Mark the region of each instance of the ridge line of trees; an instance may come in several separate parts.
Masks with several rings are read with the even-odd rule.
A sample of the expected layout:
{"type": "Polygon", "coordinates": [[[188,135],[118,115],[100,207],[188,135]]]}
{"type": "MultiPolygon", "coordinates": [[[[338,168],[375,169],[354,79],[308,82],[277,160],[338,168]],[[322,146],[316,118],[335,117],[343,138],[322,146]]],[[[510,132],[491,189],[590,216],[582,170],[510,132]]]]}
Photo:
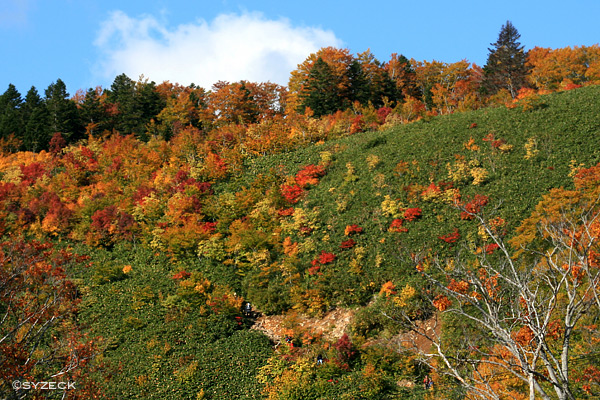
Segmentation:
{"type": "Polygon", "coordinates": [[[453,63],[408,59],[400,54],[392,54],[389,61],[380,63],[369,50],[354,56],[346,49],[326,47],[312,54],[291,73],[288,88],[273,83],[233,82],[218,82],[208,91],[193,84],[187,87],[167,82],[157,84],[141,77],[136,82],[124,74],[118,75],[108,90],[100,87],[77,91],[71,98],[64,82],[59,79],[48,86],[43,98],[34,86],[23,97],[12,83],[0,97],[0,140],[3,151],[39,151],[49,149],[51,138],[58,132],[67,143],[73,143],[90,135],[99,136],[108,133],[132,134],[145,142],[152,136],[159,136],[168,140],[188,125],[206,133],[229,125],[252,125],[272,122],[292,126],[299,116],[306,118],[324,118],[344,111],[350,133],[374,127],[391,118],[404,123],[430,115],[446,114],[500,104],[508,104],[515,99],[537,91],[542,93],[600,83],[600,47],[596,45],[552,50],[538,47],[526,51],[519,41],[520,35],[512,23],[508,21],[501,28],[497,41],[491,44],[486,64],[483,68],[464,60],[453,63]]]}

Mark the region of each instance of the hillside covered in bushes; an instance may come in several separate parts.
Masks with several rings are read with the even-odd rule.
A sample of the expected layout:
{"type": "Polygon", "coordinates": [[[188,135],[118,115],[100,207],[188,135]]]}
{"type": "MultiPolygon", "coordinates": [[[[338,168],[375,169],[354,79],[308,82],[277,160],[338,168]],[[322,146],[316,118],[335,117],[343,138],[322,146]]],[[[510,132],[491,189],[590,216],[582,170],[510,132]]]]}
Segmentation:
{"type": "MultiPolygon", "coordinates": [[[[201,398],[384,398],[422,396],[420,381],[430,367],[407,348],[391,349],[372,339],[385,339],[410,328],[399,316],[419,321],[439,316],[446,340],[459,332],[441,301],[441,294],[423,272],[440,263],[473,262],[482,255],[491,262],[505,241],[495,243],[473,216],[482,214],[501,240],[521,236],[538,203],[556,187],[571,191],[564,204],[575,207],[576,191],[597,193],[597,178],[600,89],[595,86],[540,97],[534,102],[424,119],[415,123],[324,141],[278,155],[244,157],[237,170],[220,170],[218,157],[202,165],[195,158],[206,143],[197,130],[186,129],[168,141],[157,137],[144,142],[130,136],[95,137],[50,152],[5,154],[2,159],[3,273],[21,268],[22,280],[2,281],[36,299],[22,305],[42,321],[51,315],[61,320],[55,328],[61,341],[35,341],[37,358],[55,355],[50,365],[76,359],[78,367],[64,372],[69,378],[112,397],[201,398]],[[339,307],[356,309],[356,316],[346,336],[334,343],[293,324],[293,314],[319,315],[339,307]],[[289,315],[289,336],[295,346],[281,345],[276,351],[265,336],[249,328],[254,320],[242,313],[242,304],[248,300],[260,313],[289,315]],[[313,360],[321,353],[327,362],[317,366],[313,360]],[[407,387],[397,386],[402,380],[418,384],[407,387]],[[52,307],[42,301],[53,295],[52,307]]],[[[597,350],[597,308],[591,308],[578,332],[571,367],[575,376],[570,382],[579,399],[598,391],[593,353],[597,350]]],[[[22,323],[23,338],[3,346],[3,356],[25,361],[23,342],[37,340],[32,326],[22,323]]],[[[445,378],[440,364],[435,389],[459,397],[464,390],[456,379],[445,378]]],[[[3,289],[3,311],[17,322],[20,314],[11,314],[9,291],[3,289]]],[[[526,393],[526,385],[513,382],[508,390],[526,393]]],[[[36,366],[24,372],[34,377],[43,371],[36,366]]]]}
{"type": "Polygon", "coordinates": [[[23,98],[11,84],[0,100],[0,398],[303,399],[505,399],[591,399],[600,397],[600,330],[600,200],[600,47],[523,50],[515,27],[507,21],[483,68],[467,62],[419,61],[395,54],[384,64],[367,51],[354,56],[346,49],[324,48],[311,55],[291,74],[288,88],[270,83],[218,82],[210,89],[167,82],[155,83],[119,75],[109,89],[95,88],[69,95],[61,79],[50,85],[42,98],[34,87],[23,98]],[[49,393],[27,386],[29,382],[54,381],[76,385],[49,393]],[[322,326],[334,315],[344,315],[343,326],[322,326]],[[269,317],[277,332],[257,329],[269,317]]]}

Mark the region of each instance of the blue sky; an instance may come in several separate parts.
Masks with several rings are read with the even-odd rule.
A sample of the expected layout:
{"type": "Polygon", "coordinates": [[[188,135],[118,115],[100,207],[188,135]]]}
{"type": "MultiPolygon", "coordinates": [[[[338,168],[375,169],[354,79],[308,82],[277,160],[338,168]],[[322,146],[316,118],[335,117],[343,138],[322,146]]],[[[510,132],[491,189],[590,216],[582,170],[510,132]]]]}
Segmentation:
{"type": "Polygon", "coordinates": [[[600,42],[600,0],[544,1],[533,0],[475,1],[384,1],[374,2],[347,0],[342,2],[318,1],[289,2],[278,0],[195,0],[191,1],[139,0],[0,0],[0,94],[13,82],[23,96],[33,84],[42,95],[46,87],[60,77],[70,93],[99,85],[108,88],[118,73],[125,73],[135,80],[141,75],[158,83],[167,80],[187,85],[193,82],[208,89],[217,80],[271,81],[286,85],[290,72],[311,53],[325,46],[346,47],[354,54],[369,49],[381,61],[387,61],[393,52],[418,60],[454,62],[464,59],[481,65],[485,64],[490,43],[496,41],[501,25],[510,19],[520,33],[522,44],[528,49],[536,46],[556,48],[579,45],[592,45],[600,42]]]}

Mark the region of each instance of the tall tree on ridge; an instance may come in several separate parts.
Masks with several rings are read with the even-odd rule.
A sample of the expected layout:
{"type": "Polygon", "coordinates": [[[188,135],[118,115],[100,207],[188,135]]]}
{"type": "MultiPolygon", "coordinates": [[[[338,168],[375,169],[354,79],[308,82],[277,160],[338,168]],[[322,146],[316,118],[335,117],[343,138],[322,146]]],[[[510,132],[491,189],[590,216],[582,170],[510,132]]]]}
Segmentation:
{"type": "Polygon", "coordinates": [[[108,101],[116,106],[118,112],[115,117],[114,129],[124,135],[133,133],[137,128],[142,116],[140,110],[135,108],[135,82],[125,74],[121,74],[116,76],[108,92],[108,101]]]}
{"type": "Polygon", "coordinates": [[[118,111],[115,117],[115,121],[114,128],[123,135],[134,134],[139,138],[143,140],[148,140],[146,124],[162,110],[166,104],[157,91],[155,83],[146,81],[142,76],[138,82],[134,81],[125,74],[121,74],[116,77],[107,93],[108,97],[108,102],[115,105],[118,111]]]}
{"type": "Polygon", "coordinates": [[[82,101],[79,105],[80,125],[85,128],[86,132],[94,136],[102,134],[106,130],[110,130],[110,115],[106,111],[102,100],[103,98],[103,89],[99,86],[95,88],[89,88],[85,94],[82,101]]]}
{"type": "MultiPolygon", "coordinates": [[[[357,99],[361,104],[367,104],[369,101],[376,108],[383,107],[386,98],[390,102],[395,102],[401,100],[401,94],[397,89],[395,83],[385,68],[385,65],[375,58],[371,52],[369,50],[358,54],[356,60],[359,64],[363,72],[363,78],[365,82],[367,93],[367,100],[357,99]]],[[[354,82],[350,82],[351,87],[354,82]]]]}
{"type": "Polygon", "coordinates": [[[357,60],[353,60],[348,69],[348,76],[349,84],[345,94],[347,101],[351,103],[357,101],[362,104],[367,104],[371,96],[369,83],[360,62],[357,60]]]}
{"type": "Polygon", "coordinates": [[[327,107],[326,111],[320,114],[321,115],[333,112],[343,108],[344,98],[350,85],[348,72],[354,58],[350,53],[348,49],[339,49],[332,47],[327,47],[321,49],[315,53],[310,54],[304,62],[298,65],[297,69],[291,72],[288,86],[289,90],[287,101],[288,110],[295,110],[302,113],[306,108],[305,99],[312,96],[308,93],[311,90],[318,92],[315,88],[325,82],[328,84],[322,87],[329,86],[334,92],[335,96],[323,96],[335,103],[335,107],[327,107]],[[312,82],[318,75],[322,82],[312,82]],[[322,59],[317,64],[318,59],[322,59]],[[334,108],[332,112],[328,110],[334,108]],[[317,70],[313,71],[316,66],[317,70]]]}
{"type": "Polygon", "coordinates": [[[526,85],[527,66],[526,68],[527,54],[518,40],[521,36],[511,22],[507,21],[502,27],[497,41],[491,44],[494,48],[488,48],[489,52],[487,62],[484,68],[484,90],[490,95],[494,94],[502,89],[507,89],[514,99],[517,95],[519,89],[526,85]]]}
{"type": "Polygon", "coordinates": [[[66,138],[69,143],[80,139],[81,130],[78,121],[79,120],[77,107],[74,101],[70,99],[64,82],[60,78],[54,83],[50,84],[45,91],[45,102],[47,107],[49,118],[49,138],[55,133],[59,132],[66,138]]]}
{"type": "Polygon", "coordinates": [[[391,80],[395,83],[398,101],[404,100],[402,99],[409,96],[416,98],[420,95],[415,83],[415,72],[410,61],[402,54],[393,53],[389,61],[384,66],[391,80]]]}
{"type": "Polygon", "coordinates": [[[48,115],[47,108],[43,100],[36,89],[33,85],[27,93],[22,107],[23,113],[23,119],[25,126],[22,147],[25,151],[31,151],[35,152],[47,148],[50,137],[47,127],[48,123],[48,115]]]}
{"type": "Polygon", "coordinates": [[[342,98],[339,92],[339,87],[331,68],[320,56],[310,71],[308,77],[306,84],[306,90],[301,95],[302,100],[301,107],[302,111],[308,107],[313,111],[316,117],[333,113],[342,108],[342,98]]]}
{"type": "Polygon", "coordinates": [[[7,89],[0,97],[0,138],[6,138],[12,135],[20,139],[23,133],[22,124],[22,117],[21,108],[23,101],[21,95],[13,84],[9,84],[7,89]]]}

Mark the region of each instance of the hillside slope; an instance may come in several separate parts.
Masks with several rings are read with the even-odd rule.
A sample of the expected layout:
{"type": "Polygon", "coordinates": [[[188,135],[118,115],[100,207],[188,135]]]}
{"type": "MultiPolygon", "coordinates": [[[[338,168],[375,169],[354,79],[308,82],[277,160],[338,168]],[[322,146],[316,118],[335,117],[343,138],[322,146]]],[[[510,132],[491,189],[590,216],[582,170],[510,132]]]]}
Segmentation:
{"type": "MultiPolygon", "coordinates": [[[[297,272],[306,273],[311,262],[323,251],[336,255],[336,261],[322,268],[320,278],[307,273],[304,290],[319,288],[325,298],[323,307],[365,303],[389,279],[400,285],[411,276],[413,269],[406,254],[441,244],[439,238],[458,229],[462,237],[475,241],[472,223],[459,219],[459,214],[452,206],[452,199],[426,193],[429,187],[434,190],[454,188],[464,200],[477,194],[489,196],[489,208],[495,207],[497,216],[506,220],[508,232],[531,212],[534,206],[551,187],[572,186],[571,168],[596,165],[600,160],[598,142],[600,106],[597,100],[600,92],[596,86],[585,89],[543,97],[540,104],[532,110],[498,108],[434,118],[382,132],[363,133],[280,156],[254,159],[238,181],[216,189],[217,195],[250,186],[257,176],[274,170],[284,175],[294,175],[305,165],[322,163],[327,171],[318,184],[310,187],[295,207],[305,215],[284,217],[282,230],[276,233],[283,239],[288,236],[300,245],[299,256],[304,266],[297,272]],[[406,221],[402,226],[407,232],[390,232],[390,225],[408,208],[420,208],[422,215],[412,222],[406,221]],[[354,236],[344,235],[348,225],[359,225],[364,231],[354,236]],[[342,242],[354,238],[357,247],[345,250],[339,248],[342,242]]],[[[260,305],[260,300],[248,296],[250,300],[260,305]]],[[[270,256],[279,259],[272,250],[270,256]]]]}
{"type": "MultiPolygon", "coordinates": [[[[423,277],[415,267],[420,253],[450,260],[458,253],[481,251],[486,244],[473,221],[463,218],[455,206],[486,197],[484,213],[500,221],[509,238],[550,188],[573,187],[572,175],[580,168],[600,164],[600,85],[540,97],[535,103],[510,109],[502,107],[432,118],[382,131],[360,133],[275,156],[246,158],[242,172],[206,185],[192,177],[196,165],[176,164],[185,158],[161,143],[140,144],[129,138],[91,143],[65,152],[64,161],[40,161],[57,163],[22,186],[23,198],[10,193],[15,168],[2,169],[5,234],[15,225],[32,237],[55,240],[57,246],[90,256],[89,261],[67,271],[81,295],[76,321],[102,351],[92,378],[112,398],[202,399],[261,398],[310,399],[333,398],[423,398],[421,387],[399,387],[398,382],[421,382],[426,370],[412,354],[374,345],[397,335],[402,326],[392,324],[372,305],[389,294],[403,293],[413,319],[430,318],[432,309],[425,301],[423,277]],[[331,338],[296,324],[300,313],[315,318],[341,307],[353,309],[354,319],[345,336],[331,338]],[[241,305],[248,300],[263,315],[281,315],[281,330],[295,344],[274,349],[266,336],[250,328],[256,319],[242,314],[241,305]],[[41,196],[60,211],[56,215],[31,199],[41,196]],[[26,221],[17,210],[27,208],[44,214],[26,221]],[[76,151],[90,158],[87,167],[75,166],[76,151]],[[319,353],[327,360],[320,368],[313,362],[319,353]],[[48,214],[58,221],[52,230],[47,227],[48,214]],[[54,198],[48,188],[57,188],[54,198]]],[[[446,394],[451,397],[456,385],[449,381],[446,394]]]]}

